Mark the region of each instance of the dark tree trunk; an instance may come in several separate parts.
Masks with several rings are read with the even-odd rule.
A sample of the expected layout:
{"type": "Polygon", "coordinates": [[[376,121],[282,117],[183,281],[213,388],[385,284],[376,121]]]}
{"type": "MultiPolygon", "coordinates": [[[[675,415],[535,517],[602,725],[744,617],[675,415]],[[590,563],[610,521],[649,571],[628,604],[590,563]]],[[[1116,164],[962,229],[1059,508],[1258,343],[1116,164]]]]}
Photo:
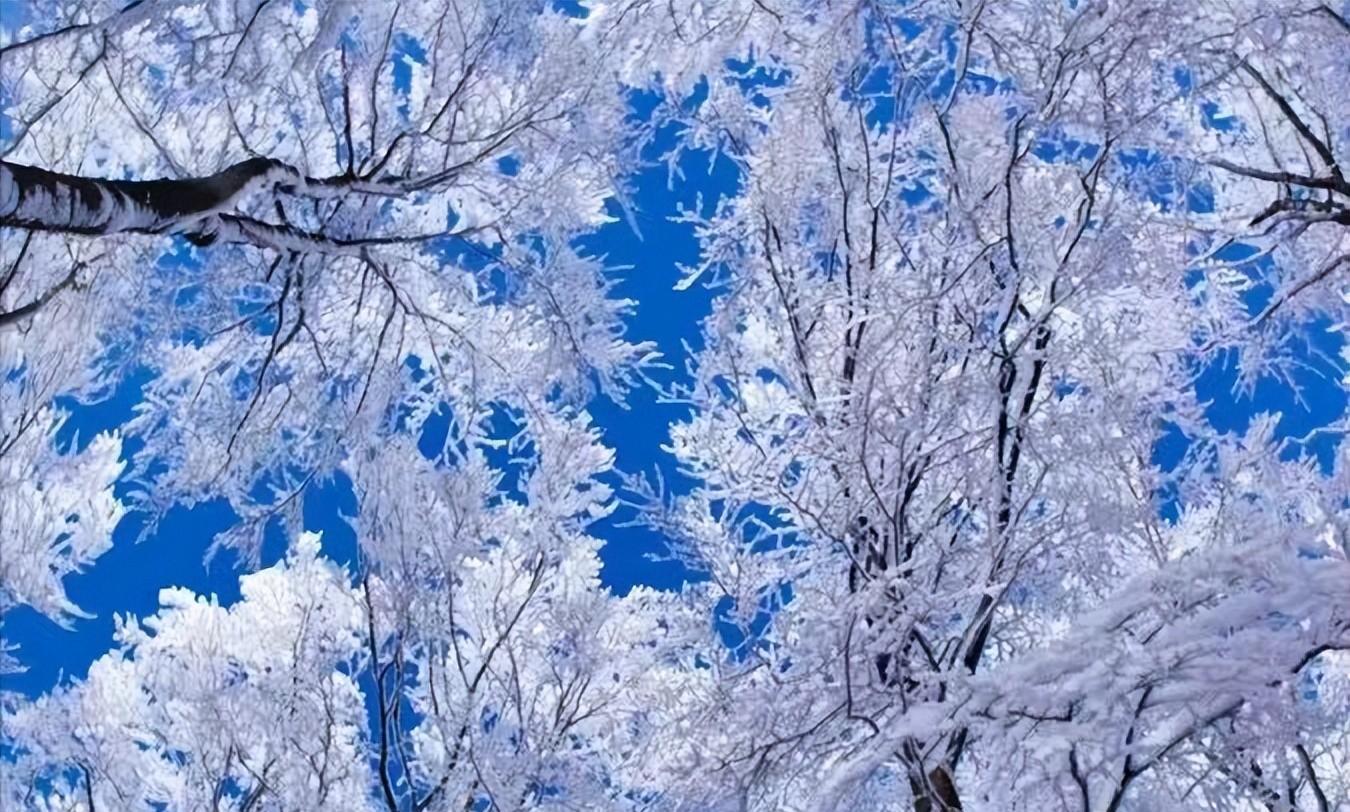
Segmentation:
{"type": "Polygon", "coordinates": [[[940,766],[928,774],[926,783],[911,774],[910,785],[914,800],[914,812],[960,812],[963,808],[959,794],[950,773],[944,767],[940,766]]]}
{"type": "Polygon", "coordinates": [[[250,183],[275,171],[290,172],[281,162],[264,158],[250,158],[207,177],[138,181],[103,179],[60,173],[34,167],[0,161],[0,226],[32,230],[97,236],[121,233],[201,233],[198,224],[229,207],[250,183]]]}

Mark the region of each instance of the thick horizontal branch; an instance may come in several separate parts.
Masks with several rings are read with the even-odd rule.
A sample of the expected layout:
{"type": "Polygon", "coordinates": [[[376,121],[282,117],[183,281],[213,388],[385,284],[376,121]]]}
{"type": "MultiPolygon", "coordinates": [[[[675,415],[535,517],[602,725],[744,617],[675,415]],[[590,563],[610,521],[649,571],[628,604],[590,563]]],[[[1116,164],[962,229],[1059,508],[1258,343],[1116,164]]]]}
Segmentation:
{"type": "Polygon", "coordinates": [[[1327,143],[1316,135],[1283,94],[1279,93],[1261,73],[1244,59],[1241,63],[1242,69],[1255,80],[1266,94],[1277,106],[1302,139],[1312,147],[1337,182],[1343,187],[1346,183],[1336,157],[1327,143]]]}
{"type": "Polygon", "coordinates": [[[1342,29],[1347,33],[1350,33],[1350,20],[1349,20],[1326,4],[1321,4],[1315,11],[1323,13],[1332,19],[1342,29]]]}
{"type": "Polygon", "coordinates": [[[473,230],[465,229],[420,235],[340,238],[227,213],[202,224],[202,228],[190,235],[198,244],[209,244],[216,241],[248,244],[267,249],[289,252],[360,256],[369,248],[379,246],[420,244],[439,239],[465,236],[473,230]]]}
{"type": "Polygon", "coordinates": [[[1333,177],[1324,177],[1261,169],[1243,166],[1221,159],[1216,159],[1209,162],[1213,166],[1224,170],[1255,179],[1294,186],[1332,191],[1350,196],[1350,183],[1333,177]]]}
{"type": "Polygon", "coordinates": [[[197,178],[138,181],[95,178],[66,174],[0,160],[0,226],[40,231],[99,236],[121,233],[160,233],[190,230],[193,223],[233,208],[236,201],[271,181],[292,177],[292,171],[276,160],[254,158],[235,164],[215,174],[197,178]]]}
{"type": "Polygon", "coordinates": [[[1307,221],[1324,221],[1350,225],[1350,209],[1333,201],[1310,198],[1280,198],[1273,202],[1250,221],[1249,225],[1256,226],[1278,215],[1288,214],[1295,219],[1307,221]]]}
{"type": "Polygon", "coordinates": [[[76,280],[80,267],[76,266],[58,283],[25,304],[8,311],[0,310],[0,329],[3,329],[31,315],[44,307],[61,292],[72,285],[76,280]]]}
{"type": "Polygon", "coordinates": [[[127,233],[152,234],[183,234],[199,246],[219,242],[246,243],[269,249],[318,253],[356,254],[371,246],[416,243],[447,236],[462,236],[467,230],[415,236],[363,236],[340,238],[270,223],[236,213],[239,205],[255,194],[276,192],[322,199],[353,194],[397,197],[451,179],[440,174],[426,178],[391,177],[372,180],[349,175],[312,179],[278,160],[256,157],[235,164],[213,175],[193,178],[139,181],[92,178],[0,161],[0,227],[98,237],[127,233]]]}
{"type": "Polygon", "coordinates": [[[115,23],[126,26],[145,18],[152,10],[151,5],[142,0],[133,1],[108,18],[97,22],[74,23],[46,32],[35,35],[25,40],[16,41],[0,47],[0,58],[22,51],[48,41],[72,34],[106,31],[115,23]]]}

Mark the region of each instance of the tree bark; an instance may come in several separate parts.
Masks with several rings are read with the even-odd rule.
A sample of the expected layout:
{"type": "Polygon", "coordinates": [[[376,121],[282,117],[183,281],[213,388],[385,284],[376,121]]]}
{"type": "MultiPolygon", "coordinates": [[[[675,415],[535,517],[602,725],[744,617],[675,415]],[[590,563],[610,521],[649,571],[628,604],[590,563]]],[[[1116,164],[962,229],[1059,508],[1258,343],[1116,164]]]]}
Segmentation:
{"type": "Polygon", "coordinates": [[[181,234],[199,247],[216,243],[243,243],[274,251],[360,256],[370,247],[417,244],[444,237],[464,236],[480,227],[413,235],[376,235],[334,236],[258,219],[238,212],[239,205],[252,196],[286,194],[316,199],[355,194],[395,198],[453,180],[456,172],[449,171],[415,179],[391,176],[375,179],[346,175],[311,179],[280,160],[256,157],[232,165],[213,175],[192,178],[139,181],[106,179],[66,174],[0,160],[0,227],[95,237],[122,234],[181,234]]]}
{"type": "Polygon", "coordinates": [[[926,780],[920,780],[911,773],[910,782],[915,812],[960,812],[963,808],[961,800],[953,779],[946,767],[941,765],[928,773],[926,780]]]}
{"type": "Polygon", "coordinates": [[[104,179],[66,174],[0,160],[0,226],[40,231],[99,236],[121,233],[184,233],[206,237],[205,221],[231,207],[243,194],[270,180],[293,176],[294,171],[274,159],[250,158],[209,176],[181,179],[160,179],[141,181],[104,179]]]}

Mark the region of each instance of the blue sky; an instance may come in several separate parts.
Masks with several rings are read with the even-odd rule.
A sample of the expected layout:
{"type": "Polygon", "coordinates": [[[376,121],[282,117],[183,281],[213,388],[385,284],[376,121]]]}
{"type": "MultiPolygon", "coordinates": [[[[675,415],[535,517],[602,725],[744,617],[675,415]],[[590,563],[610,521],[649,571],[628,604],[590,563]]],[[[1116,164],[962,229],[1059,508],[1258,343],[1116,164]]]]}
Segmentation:
{"type": "MultiPolygon", "coordinates": [[[[115,533],[114,546],[91,571],[67,579],[68,593],[77,604],[96,616],[64,628],[26,608],[15,609],[3,622],[4,638],[21,646],[20,656],[30,670],[4,678],[2,687],[33,695],[49,689],[64,677],[82,676],[91,662],[110,647],[114,613],[152,614],[161,588],[181,585],[229,603],[239,598],[234,557],[226,552],[204,566],[203,556],[215,535],[230,526],[235,517],[227,504],[213,502],[173,510],[138,542],[146,517],[130,514],[115,533]]],[[[737,185],[737,174],[730,160],[695,152],[682,158],[683,179],[671,190],[665,166],[656,166],[635,177],[632,218],[642,236],[612,203],[616,221],[580,241],[589,253],[606,258],[620,284],[614,294],[640,302],[629,326],[632,339],[654,341],[670,363],[667,382],[683,374],[686,344],[698,349],[701,318],[708,312],[713,293],[696,285],[688,291],[674,291],[681,263],[693,263],[698,253],[691,226],[670,220],[680,206],[693,207],[700,198],[706,210],[737,185]]],[[[1299,374],[1304,400],[1300,402],[1288,386],[1264,380],[1249,394],[1234,393],[1232,364],[1218,363],[1200,372],[1197,387],[1212,424],[1223,431],[1243,432],[1254,413],[1281,412],[1280,434],[1295,438],[1342,415],[1347,405],[1339,374],[1324,357],[1308,352],[1309,367],[1299,374]]],[[[659,469],[676,491],[689,485],[674,472],[671,459],[661,448],[669,423],[683,416],[686,407],[658,403],[654,392],[634,391],[625,410],[600,397],[589,408],[617,453],[619,468],[634,473],[659,469]]],[[[603,551],[605,583],[621,594],[640,582],[671,589],[686,575],[675,564],[651,562],[649,556],[661,550],[661,540],[649,529],[622,526],[630,516],[621,511],[593,528],[607,543],[603,551]]],[[[352,531],[342,518],[356,509],[348,484],[340,480],[316,487],[305,499],[305,529],[323,531],[327,547],[338,555],[353,546],[352,531]]],[[[57,441],[66,444],[119,425],[129,418],[138,399],[139,381],[132,379],[104,402],[87,405],[67,402],[72,415],[57,441]]],[[[1168,430],[1155,448],[1155,460],[1166,468],[1178,463],[1189,442],[1179,431],[1168,430]]],[[[1320,322],[1310,331],[1317,351],[1335,359],[1341,339],[1320,322]]],[[[1338,438],[1321,435],[1307,448],[1328,465],[1338,438]]],[[[0,0],[0,20],[13,27],[22,7],[14,0],[0,0]]],[[[275,560],[285,545],[280,533],[275,531],[264,562],[275,560]]],[[[1270,293],[1256,286],[1251,304],[1255,310],[1270,293]]],[[[636,112],[650,107],[650,98],[634,97],[636,112]]],[[[399,45],[417,59],[415,42],[399,45]]],[[[671,141],[669,132],[654,148],[659,150],[671,141]]]]}

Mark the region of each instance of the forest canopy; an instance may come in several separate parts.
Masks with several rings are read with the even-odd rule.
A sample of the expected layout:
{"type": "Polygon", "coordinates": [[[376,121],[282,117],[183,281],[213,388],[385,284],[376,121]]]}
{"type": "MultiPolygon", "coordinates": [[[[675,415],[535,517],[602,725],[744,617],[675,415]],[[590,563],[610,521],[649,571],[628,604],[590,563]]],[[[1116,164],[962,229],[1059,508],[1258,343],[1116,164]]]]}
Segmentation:
{"type": "MultiPolygon", "coordinates": [[[[1350,246],[1350,6],[1301,0],[583,0],[0,0],[0,619],[24,612],[70,630],[91,620],[68,586],[98,568],[133,519],[147,536],[176,508],[221,502],[237,520],[202,545],[238,566],[235,601],[167,584],[151,614],[119,613],[105,654],[38,691],[0,690],[0,803],[5,809],[462,812],[466,810],[913,810],[1332,810],[1350,808],[1350,461],[1345,435],[1350,246]],[[617,590],[604,579],[616,516],[658,537],[665,580],[617,590]],[[620,285],[676,250],[655,220],[679,226],[696,255],[673,285],[698,308],[647,308],[620,285]],[[350,490],[354,551],[342,556],[305,519],[338,481],[350,490]],[[623,434],[594,416],[602,402],[662,439],[655,471],[622,466],[623,434]],[[78,435],[77,411],[132,387],[135,407],[113,430],[78,435]],[[602,228],[626,229],[645,257],[622,275],[593,241],[602,228]],[[682,347],[641,338],[644,325],[688,319],[682,347]],[[1317,399],[1336,402],[1336,415],[1307,427],[1287,415],[1317,399]],[[730,178],[705,200],[696,171],[730,178]],[[662,193],[678,214],[645,211],[662,193]]],[[[20,675],[43,652],[3,643],[0,671],[20,675]]]]}

